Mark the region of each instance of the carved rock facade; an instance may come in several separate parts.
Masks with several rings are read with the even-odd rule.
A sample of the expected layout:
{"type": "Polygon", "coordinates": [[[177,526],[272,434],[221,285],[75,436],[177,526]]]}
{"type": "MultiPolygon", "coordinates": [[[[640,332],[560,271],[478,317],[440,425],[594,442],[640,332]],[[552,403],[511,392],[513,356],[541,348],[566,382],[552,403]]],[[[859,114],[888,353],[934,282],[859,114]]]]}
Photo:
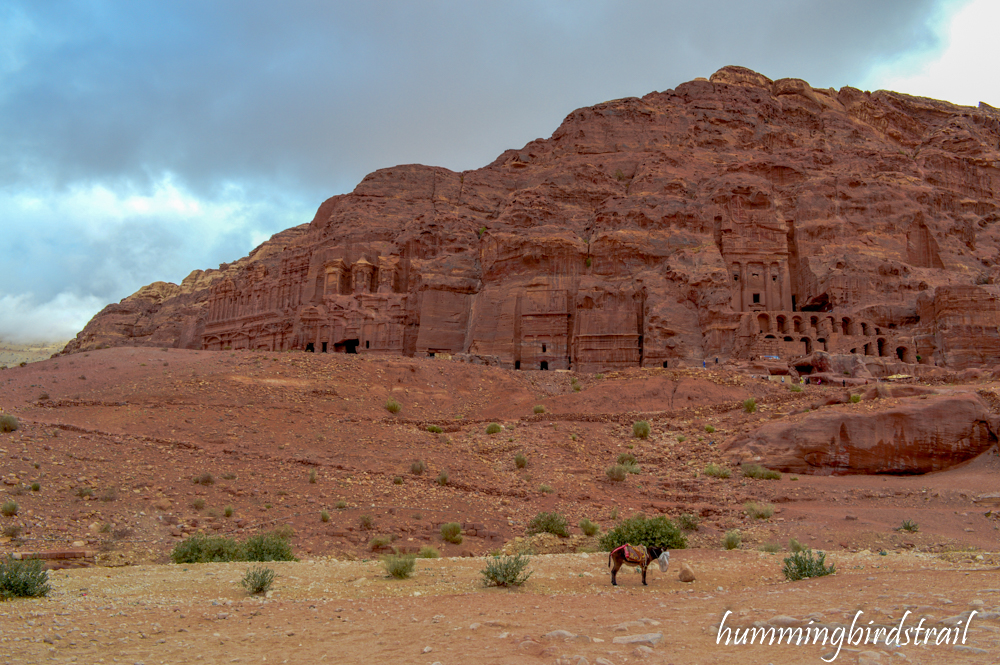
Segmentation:
{"type": "Polygon", "coordinates": [[[510,368],[597,371],[637,366],[673,366],[731,357],[778,356],[784,360],[818,351],[878,356],[880,371],[897,372],[916,362],[959,368],[1000,361],[1000,322],[993,279],[1000,278],[1000,112],[984,104],[974,108],[881,91],[816,89],[797,79],[772,80],[743,68],[727,67],[712,76],[638,98],[616,100],[572,112],[551,137],[506,152],[486,167],[462,173],[412,164],[369,174],[352,193],[325,201],[310,224],[278,234],[247,257],[220,269],[194,273],[180,286],[149,287],[100,313],[65,350],[74,351],[106,344],[152,344],[214,349],[239,348],[418,355],[459,353],[494,357],[510,368]]]}

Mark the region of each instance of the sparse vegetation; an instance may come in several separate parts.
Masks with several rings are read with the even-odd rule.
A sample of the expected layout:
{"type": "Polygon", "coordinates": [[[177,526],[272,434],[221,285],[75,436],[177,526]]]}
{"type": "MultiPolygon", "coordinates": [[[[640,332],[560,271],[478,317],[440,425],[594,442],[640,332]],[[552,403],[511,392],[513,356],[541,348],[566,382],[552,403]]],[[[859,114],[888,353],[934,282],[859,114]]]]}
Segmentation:
{"type": "Polygon", "coordinates": [[[770,470],[758,464],[744,464],[741,468],[743,476],[755,479],[770,480],[779,480],[783,475],[779,472],[770,470]]]}
{"type": "Polygon", "coordinates": [[[764,552],[773,554],[778,552],[782,549],[780,544],[773,542],[762,543],[758,548],[758,550],[764,552]]]}
{"type": "Polygon", "coordinates": [[[899,531],[903,531],[911,533],[919,531],[919,527],[917,523],[909,519],[907,519],[902,522],[901,526],[896,529],[899,531]]]}
{"type": "Polygon", "coordinates": [[[9,500],[0,505],[0,514],[6,517],[12,517],[17,515],[19,507],[16,501],[13,500],[9,500]]]}
{"type": "Polygon", "coordinates": [[[674,523],[661,516],[653,518],[647,518],[640,513],[620,522],[600,539],[600,545],[603,550],[610,551],[625,543],[658,547],[666,549],[684,549],[687,543],[686,538],[674,523]]]}
{"type": "Polygon", "coordinates": [[[312,484],[316,484],[317,480],[317,473],[315,469],[311,469],[309,472],[309,483],[312,484]]]}
{"type": "Polygon", "coordinates": [[[486,429],[486,434],[492,435],[498,433],[502,431],[502,426],[498,423],[493,422],[489,424],[486,429]]]}
{"type": "Polygon", "coordinates": [[[204,486],[208,486],[214,484],[214,479],[211,473],[206,472],[192,478],[192,482],[195,484],[199,484],[204,486]]]}
{"type": "Polygon", "coordinates": [[[524,469],[527,465],[527,459],[524,454],[519,452],[515,456],[514,460],[515,462],[516,468],[520,469],[524,469]]]}
{"type": "Polygon", "coordinates": [[[192,508],[196,510],[201,510],[205,507],[206,503],[204,499],[200,498],[195,498],[191,503],[192,508]]]}
{"type": "Polygon", "coordinates": [[[437,484],[441,486],[447,486],[449,479],[449,475],[447,470],[443,469],[439,471],[439,473],[436,479],[437,484]]]}
{"type": "Polygon", "coordinates": [[[21,535],[23,531],[23,526],[15,524],[11,524],[4,527],[2,532],[4,536],[13,540],[17,540],[21,535]]]}
{"type": "Polygon", "coordinates": [[[99,499],[103,502],[110,502],[114,501],[118,498],[117,489],[113,487],[109,487],[104,490],[99,499]]]}
{"type": "Polygon", "coordinates": [[[796,384],[792,384],[789,388],[790,392],[798,393],[803,391],[803,389],[800,385],[796,384]]]}
{"type": "Polygon", "coordinates": [[[292,552],[290,543],[291,531],[286,528],[252,536],[246,539],[242,545],[246,561],[260,562],[265,561],[293,561],[297,560],[292,552]]]}
{"type": "Polygon", "coordinates": [[[585,535],[589,537],[596,535],[600,531],[599,525],[593,522],[587,518],[583,518],[579,523],[579,527],[583,533],[585,535]]]}
{"type": "Polygon", "coordinates": [[[825,552],[819,552],[815,559],[813,553],[809,548],[795,553],[784,559],[783,574],[790,582],[808,578],[830,575],[836,572],[833,564],[825,566],[825,552]]]}
{"type": "Polygon", "coordinates": [[[256,566],[248,569],[240,583],[243,588],[251,595],[259,595],[266,594],[271,588],[276,575],[274,570],[261,566],[256,566]]]}
{"type": "Polygon", "coordinates": [[[849,399],[852,404],[860,403],[861,399],[861,395],[859,394],[851,394],[849,399]]]}
{"type": "Polygon", "coordinates": [[[529,524],[526,531],[527,535],[534,535],[540,533],[548,533],[562,537],[568,537],[569,534],[567,521],[564,516],[556,512],[541,512],[534,517],[529,524]]]}
{"type": "Polygon", "coordinates": [[[796,539],[794,538],[790,538],[788,548],[791,552],[795,553],[804,551],[808,548],[796,539]]]}
{"type": "Polygon", "coordinates": [[[774,513],[775,508],[773,504],[764,504],[750,501],[744,504],[744,510],[751,518],[761,520],[770,518],[774,513]]]}
{"type": "Polygon", "coordinates": [[[678,518],[677,522],[680,528],[685,531],[698,531],[700,523],[700,518],[696,515],[692,513],[683,513],[678,518]]]}
{"type": "Polygon", "coordinates": [[[222,478],[225,480],[235,480],[237,477],[236,473],[228,472],[224,474],[223,473],[222,478]]]}
{"type": "Polygon", "coordinates": [[[406,579],[410,577],[414,571],[416,555],[399,555],[393,554],[382,557],[382,562],[388,574],[392,577],[398,579],[406,579]]]}
{"type": "Polygon", "coordinates": [[[19,422],[17,418],[12,415],[4,414],[0,416],[0,432],[7,433],[17,431],[19,428],[19,422]]]}
{"type": "Polygon", "coordinates": [[[629,472],[626,466],[620,464],[616,464],[606,469],[606,475],[612,482],[622,482],[626,479],[629,472]]]}
{"type": "Polygon", "coordinates": [[[372,538],[368,544],[370,550],[374,551],[388,547],[393,542],[393,538],[388,535],[380,535],[372,538]]]}
{"type": "Polygon", "coordinates": [[[431,425],[426,428],[428,432],[439,434],[443,433],[443,429],[440,427],[436,425],[431,425]]]}
{"type": "Polygon", "coordinates": [[[726,550],[733,550],[739,548],[742,540],[740,530],[734,529],[726,532],[723,539],[723,545],[726,550]]]}
{"type": "Polygon", "coordinates": [[[330,514],[326,509],[322,509],[320,513],[320,518],[323,523],[328,523],[330,520],[330,514]]]}
{"type": "Polygon", "coordinates": [[[440,557],[439,551],[435,548],[428,545],[421,548],[417,555],[418,558],[436,559],[440,557]]]}
{"type": "Polygon", "coordinates": [[[348,506],[347,502],[343,500],[340,500],[336,502],[334,507],[338,510],[343,510],[347,508],[348,506]]]}
{"type": "Polygon", "coordinates": [[[231,518],[234,513],[234,509],[232,505],[227,505],[224,509],[223,513],[226,518],[231,518]]]}
{"type": "Polygon", "coordinates": [[[415,460],[411,465],[410,470],[411,474],[416,475],[422,475],[426,470],[426,464],[421,460],[415,460]]]}
{"type": "Polygon", "coordinates": [[[393,484],[398,485],[402,485],[404,481],[402,477],[400,476],[395,476],[393,479],[393,484]]]}
{"type": "Polygon", "coordinates": [[[23,597],[29,598],[46,596],[51,589],[48,579],[48,573],[43,567],[42,559],[15,560],[11,555],[0,561],[0,600],[7,600],[12,598],[23,597]]]}
{"type": "Polygon", "coordinates": [[[530,558],[524,554],[517,554],[513,556],[490,556],[486,558],[486,567],[481,572],[484,586],[506,587],[521,586],[530,578],[531,572],[526,570],[530,564],[530,558]]]}
{"type": "Polygon", "coordinates": [[[40,483],[38,482],[33,482],[31,485],[31,491],[35,492],[39,492],[40,490],[40,483]]]}
{"type": "Polygon", "coordinates": [[[710,434],[715,432],[717,429],[713,426],[709,424],[704,427],[705,432],[710,434]]]}
{"type": "Polygon", "coordinates": [[[536,414],[541,414],[545,413],[545,408],[544,406],[539,404],[534,406],[533,411],[536,414]]]}
{"type": "Polygon", "coordinates": [[[642,420],[643,421],[638,421],[633,424],[633,437],[638,438],[645,439],[649,437],[651,430],[650,424],[646,421],[642,420]]]}
{"type": "Polygon", "coordinates": [[[757,411],[757,404],[755,398],[751,397],[742,402],[743,409],[746,413],[751,414],[757,411]]]}
{"type": "Polygon", "coordinates": [[[538,488],[540,492],[547,494],[553,493],[554,489],[550,485],[543,483],[538,488]]]}
{"type": "Polygon", "coordinates": [[[455,544],[461,544],[463,540],[461,533],[461,524],[454,522],[443,524],[441,530],[441,536],[443,540],[455,544]]]}
{"type": "Polygon", "coordinates": [[[359,517],[359,524],[360,528],[367,531],[372,530],[374,525],[374,521],[371,515],[364,514],[359,517]]]}
{"type": "Polygon", "coordinates": [[[730,470],[715,463],[710,463],[703,469],[703,474],[712,477],[723,479],[729,478],[731,474],[730,470]]]}
{"type": "Polygon", "coordinates": [[[76,493],[79,498],[87,498],[93,496],[94,492],[92,488],[88,487],[79,487],[76,493]]]}
{"type": "Polygon", "coordinates": [[[678,443],[682,443],[688,438],[684,435],[677,435],[676,439],[678,443]]]}
{"type": "Polygon", "coordinates": [[[384,405],[386,410],[391,413],[394,414],[398,413],[401,409],[400,403],[393,399],[389,398],[384,405]]]}

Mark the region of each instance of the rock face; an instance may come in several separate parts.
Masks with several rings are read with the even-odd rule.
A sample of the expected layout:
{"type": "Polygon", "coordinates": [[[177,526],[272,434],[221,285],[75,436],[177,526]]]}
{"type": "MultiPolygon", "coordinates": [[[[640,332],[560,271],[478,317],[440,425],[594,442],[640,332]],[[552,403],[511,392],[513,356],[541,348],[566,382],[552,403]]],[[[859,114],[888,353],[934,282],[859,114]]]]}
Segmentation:
{"type": "Polygon", "coordinates": [[[619,99],[572,112],[551,137],[504,153],[482,169],[460,173],[418,165],[399,166],[370,173],[352,193],[324,201],[310,224],[282,232],[237,263],[193,274],[179,286],[155,284],[104,310],[65,348],[68,353],[107,344],[405,354],[467,354],[494,357],[508,368],[595,371],[628,367],[697,364],[716,357],[801,356],[817,351],[875,356],[890,374],[916,362],[961,367],[1000,360],[995,278],[999,276],[1000,111],[986,105],[974,108],[882,91],[815,89],[799,79],[773,80],[744,68],[726,67],[712,76],[638,98],[619,99]]]}
{"type": "Polygon", "coordinates": [[[942,470],[981,454],[997,443],[998,419],[976,394],[907,398],[894,408],[883,411],[863,411],[861,405],[849,405],[813,413],[789,422],[771,422],[749,434],[726,442],[722,450],[738,458],[759,460],[766,467],[792,473],[833,474],[862,473],[923,473],[942,470]]]}

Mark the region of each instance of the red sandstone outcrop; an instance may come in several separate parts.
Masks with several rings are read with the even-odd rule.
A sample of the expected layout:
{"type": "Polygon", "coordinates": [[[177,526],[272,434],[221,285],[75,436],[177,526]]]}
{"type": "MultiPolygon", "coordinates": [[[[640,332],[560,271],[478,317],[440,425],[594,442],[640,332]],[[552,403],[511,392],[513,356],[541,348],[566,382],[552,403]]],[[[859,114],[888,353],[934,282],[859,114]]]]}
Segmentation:
{"type": "Polygon", "coordinates": [[[460,173],[418,165],[399,166],[370,173],[352,193],[324,201],[310,225],[283,232],[235,264],[194,274],[181,285],[149,287],[98,314],[66,349],[67,353],[106,344],[143,344],[215,349],[230,347],[405,354],[461,353],[495,357],[507,367],[595,371],[632,366],[675,366],[731,357],[787,360],[817,351],[880,358],[879,373],[911,373],[915,363],[961,368],[1000,361],[995,279],[1000,276],[1000,112],[988,106],[967,107],[890,92],[813,88],[800,79],[773,80],[744,68],[726,67],[707,80],[573,111],[550,137],[504,153],[482,169],[460,173]]]}
{"type": "Polygon", "coordinates": [[[877,473],[915,474],[941,470],[973,458],[997,444],[1000,421],[979,396],[971,393],[909,398],[884,411],[870,410],[860,404],[848,404],[802,415],[791,420],[769,423],[746,435],[737,437],[724,444],[722,451],[742,461],[754,460],[770,468],[793,473],[822,474],[877,473]]]}

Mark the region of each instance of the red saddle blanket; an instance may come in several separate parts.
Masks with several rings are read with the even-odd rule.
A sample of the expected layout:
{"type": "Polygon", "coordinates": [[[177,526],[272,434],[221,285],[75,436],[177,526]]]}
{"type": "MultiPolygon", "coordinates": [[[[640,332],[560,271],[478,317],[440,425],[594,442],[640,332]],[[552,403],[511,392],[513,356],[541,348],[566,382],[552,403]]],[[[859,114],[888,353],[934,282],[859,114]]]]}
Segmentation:
{"type": "Polygon", "coordinates": [[[649,556],[646,547],[641,545],[635,546],[626,543],[615,550],[622,553],[626,562],[641,565],[646,565],[649,561],[649,556]]]}

